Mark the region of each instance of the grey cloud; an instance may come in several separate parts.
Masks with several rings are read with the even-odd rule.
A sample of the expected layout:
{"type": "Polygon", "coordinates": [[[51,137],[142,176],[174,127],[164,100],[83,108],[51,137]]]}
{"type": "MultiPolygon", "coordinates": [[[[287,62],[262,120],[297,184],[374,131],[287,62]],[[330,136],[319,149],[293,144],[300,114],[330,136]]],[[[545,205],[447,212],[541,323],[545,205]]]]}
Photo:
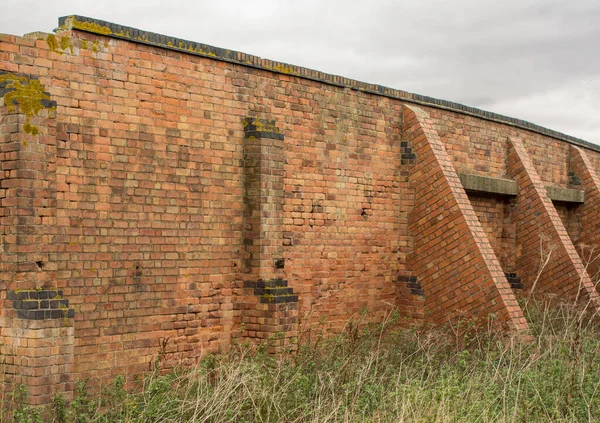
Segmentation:
{"type": "Polygon", "coordinates": [[[58,16],[76,13],[202,42],[387,86],[484,108],[525,119],[578,136],[591,137],[600,142],[600,129],[595,126],[600,91],[581,81],[600,81],[600,57],[597,53],[600,36],[600,3],[595,0],[562,1],[556,0],[507,0],[500,2],[469,0],[374,0],[368,1],[346,0],[256,0],[250,3],[236,0],[180,2],[170,9],[163,1],[113,1],[104,2],[55,0],[51,3],[22,0],[5,0],[4,15],[0,17],[0,32],[22,33],[37,30],[52,30],[58,16]],[[27,20],[21,18],[25,10],[29,12],[27,20]]]}

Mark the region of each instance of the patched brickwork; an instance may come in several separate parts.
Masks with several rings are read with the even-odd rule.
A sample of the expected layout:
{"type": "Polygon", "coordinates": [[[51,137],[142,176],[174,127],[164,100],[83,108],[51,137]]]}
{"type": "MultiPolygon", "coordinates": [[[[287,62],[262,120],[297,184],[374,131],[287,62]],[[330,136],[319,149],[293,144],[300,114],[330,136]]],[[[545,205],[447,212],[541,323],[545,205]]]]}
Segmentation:
{"type": "Polygon", "coordinates": [[[241,303],[241,321],[243,330],[242,337],[268,342],[269,351],[275,353],[292,351],[297,348],[298,329],[297,314],[298,297],[283,278],[286,260],[284,256],[284,145],[284,135],[274,120],[245,117],[242,122],[244,129],[244,227],[243,235],[244,257],[243,269],[245,278],[241,303]]]}
{"type": "Polygon", "coordinates": [[[74,310],[69,308],[69,301],[63,298],[63,291],[57,290],[49,290],[39,289],[41,290],[8,291],[7,295],[7,299],[12,301],[13,308],[17,311],[17,317],[24,319],[40,320],[51,319],[70,318],[74,317],[74,310]]]}
{"type": "Polygon", "coordinates": [[[381,97],[371,97],[359,92],[320,86],[295,80],[290,86],[289,109],[291,126],[285,131],[284,224],[284,249],[286,277],[299,297],[299,317],[305,325],[316,324],[327,315],[327,328],[333,331],[343,329],[350,318],[368,309],[370,319],[379,320],[395,306],[396,278],[400,267],[397,249],[408,240],[406,234],[400,230],[398,216],[403,210],[405,198],[399,188],[399,168],[402,155],[400,143],[400,105],[381,97]]]}
{"type": "Polygon", "coordinates": [[[52,396],[60,392],[72,393],[74,382],[74,311],[62,290],[66,283],[57,280],[56,209],[56,104],[37,74],[29,74],[30,67],[15,68],[7,65],[0,74],[0,146],[0,234],[2,241],[0,249],[0,354],[3,364],[5,392],[21,384],[27,386],[32,404],[48,404],[52,396]]]}

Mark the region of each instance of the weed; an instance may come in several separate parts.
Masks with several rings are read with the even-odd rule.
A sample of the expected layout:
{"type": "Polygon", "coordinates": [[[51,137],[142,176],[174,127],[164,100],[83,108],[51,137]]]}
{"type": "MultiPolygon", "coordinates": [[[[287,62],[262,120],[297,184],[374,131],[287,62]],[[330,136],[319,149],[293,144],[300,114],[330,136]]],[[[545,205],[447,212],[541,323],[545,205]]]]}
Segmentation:
{"type": "MultiPolygon", "coordinates": [[[[382,324],[361,326],[360,319],[349,324],[343,333],[326,338],[313,338],[313,345],[302,344],[295,355],[272,356],[261,350],[240,347],[227,353],[206,356],[193,368],[175,368],[167,372],[157,366],[135,389],[128,390],[126,380],[119,376],[110,386],[94,395],[88,394],[86,382],[78,383],[73,402],[58,396],[54,398],[54,423],[127,422],[339,422],[450,421],[482,421],[505,422],[553,421],[570,422],[597,421],[600,416],[600,324],[594,320],[581,325],[584,305],[576,305],[530,297],[526,311],[534,341],[526,341],[494,329],[474,326],[412,329],[401,328],[398,315],[392,312],[382,324]]],[[[15,409],[15,422],[40,422],[37,410],[24,405],[25,391],[19,390],[20,406],[15,409]]]]}

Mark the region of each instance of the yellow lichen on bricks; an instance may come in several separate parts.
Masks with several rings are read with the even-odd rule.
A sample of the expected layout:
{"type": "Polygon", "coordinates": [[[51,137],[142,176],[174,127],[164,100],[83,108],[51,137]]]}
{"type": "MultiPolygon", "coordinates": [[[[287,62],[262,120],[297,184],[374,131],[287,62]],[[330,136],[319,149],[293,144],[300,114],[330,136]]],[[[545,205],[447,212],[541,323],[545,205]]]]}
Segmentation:
{"type": "Polygon", "coordinates": [[[70,37],[65,35],[60,37],[60,44],[59,42],[60,49],[64,51],[64,50],[69,49],[72,54],[73,52],[73,45],[71,41],[70,37]]]}
{"type": "Polygon", "coordinates": [[[49,101],[50,97],[45,91],[44,85],[38,80],[32,79],[30,80],[25,77],[7,73],[0,76],[0,83],[8,82],[5,88],[10,89],[4,96],[4,101],[10,113],[15,111],[15,103],[19,105],[20,110],[26,117],[26,121],[23,127],[24,131],[35,136],[39,131],[38,127],[30,123],[31,118],[38,115],[41,110],[50,108],[43,104],[43,101],[49,101]]]}
{"type": "Polygon", "coordinates": [[[47,34],[46,41],[51,51],[63,54],[65,50],[69,49],[72,54],[73,52],[73,45],[71,41],[70,37],[65,35],[60,37],[59,39],[53,34],[47,34]]]}
{"type": "Polygon", "coordinates": [[[51,51],[57,51],[58,49],[58,42],[55,35],[53,34],[48,34],[47,38],[46,36],[46,41],[51,51]]]}
{"type": "Polygon", "coordinates": [[[245,118],[242,122],[244,127],[247,128],[250,124],[256,127],[255,131],[260,132],[267,132],[279,134],[281,130],[276,126],[274,122],[267,121],[259,119],[251,119],[245,118]]]}
{"type": "Polygon", "coordinates": [[[105,35],[109,35],[113,33],[109,28],[96,23],[84,22],[73,19],[72,23],[72,27],[76,29],[92,32],[105,35]]]}
{"type": "Polygon", "coordinates": [[[286,74],[296,75],[297,74],[292,67],[283,65],[281,64],[279,64],[272,68],[275,71],[280,72],[286,74]]]}

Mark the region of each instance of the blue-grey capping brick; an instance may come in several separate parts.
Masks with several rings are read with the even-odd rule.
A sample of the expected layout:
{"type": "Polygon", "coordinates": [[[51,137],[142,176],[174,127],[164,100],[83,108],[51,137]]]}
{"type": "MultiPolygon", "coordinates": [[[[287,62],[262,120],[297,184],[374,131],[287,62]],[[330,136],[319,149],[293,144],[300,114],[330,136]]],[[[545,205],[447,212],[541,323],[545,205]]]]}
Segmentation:
{"type": "Polygon", "coordinates": [[[255,281],[244,281],[244,288],[267,288],[284,287],[288,287],[288,280],[279,279],[275,278],[268,281],[261,280],[255,281]]]}
{"type": "Polygon", "coordinates": [[[45,314],[45,318],[48,319],[59,319],[63,318],[68,317],[68,312],[67,310],[66,314],[64,310],[57,309],[53,309],[51,310],[46,310],[45,314]]]}
{"type": "MultiPolygon", "coordinates": [[[[31,310],[19,310],[21,309],[17,310],[17,317],[24,319],[34,320],[38,318],[35,312],[31,310]]],[[[43,319],[43,310],[41,316],[39,320],[43,319]]]]}
{"type": "Polygon", "coordinates": [[[286,295],[284,296],[279,296],[271,297],[261,296],[260,298],[260,302],[262,303],[273,304],[296,303],[298,302],[298,296],[294,295],[286,295]]]}
{"type": "Polygon", "coordinates": [[[51,300],[50,303],[50,308],[65,308],[69,306],[69,301],[65,299],[62,299],[58,300],[51,300]]]}
{"type": "Polygon", "coordinates": [[[62,291],[52,290],[46,290],[47,296],[44,298],[52,299],[56,297],[57,296],[62,296],[62,291]]]}
{"type": "Polygon", "coordinates": [[[288,287],[277,287],[273,288],[255,288],[254,290],[254,294],[257,295],[272,295],[276,296],[283,295],[289,295],[293,294],[293,289],[288,287]]]}
{"type": "Polygon", "coordinates": [[[26,310],[19,309],[17,312],[17,316],[22,319],[33,320],[56,319],[70,318],[74,318],[74,310],[72,309],[65,310],[59,309],[53,309],[31,310],[26,310]]]}
{"type": "Polygon", "coordinates": [[[27,291],[22,291],[16,293],[15,299],[20,300],[24,300],[29,299],[29,292],[27,291]]]}
{"type": "Polygon", "coordinates": [[[249,138],[253,137],[257,139],[269,139],[284,140],[284,138],[283,134],[278,134],[273,132],[251,131],[247,131],[249,132],[245,132],[245,138],[249,138]]]}
{"type": "Polygon", "coordinates": [[[14,308],[19,308],[25,310],[31,310],[38,309],[40,308],[40,304],[38,300],[22,300],[20,303],[20,307],[16,307],[14,308]]]}
{"type": "Polygon", "coordinates": [[[24,315],[24,318],[34,320],[43,320],[45,316],[45,314],[44,310],[25,310],[23,311],[24,315]]]}

